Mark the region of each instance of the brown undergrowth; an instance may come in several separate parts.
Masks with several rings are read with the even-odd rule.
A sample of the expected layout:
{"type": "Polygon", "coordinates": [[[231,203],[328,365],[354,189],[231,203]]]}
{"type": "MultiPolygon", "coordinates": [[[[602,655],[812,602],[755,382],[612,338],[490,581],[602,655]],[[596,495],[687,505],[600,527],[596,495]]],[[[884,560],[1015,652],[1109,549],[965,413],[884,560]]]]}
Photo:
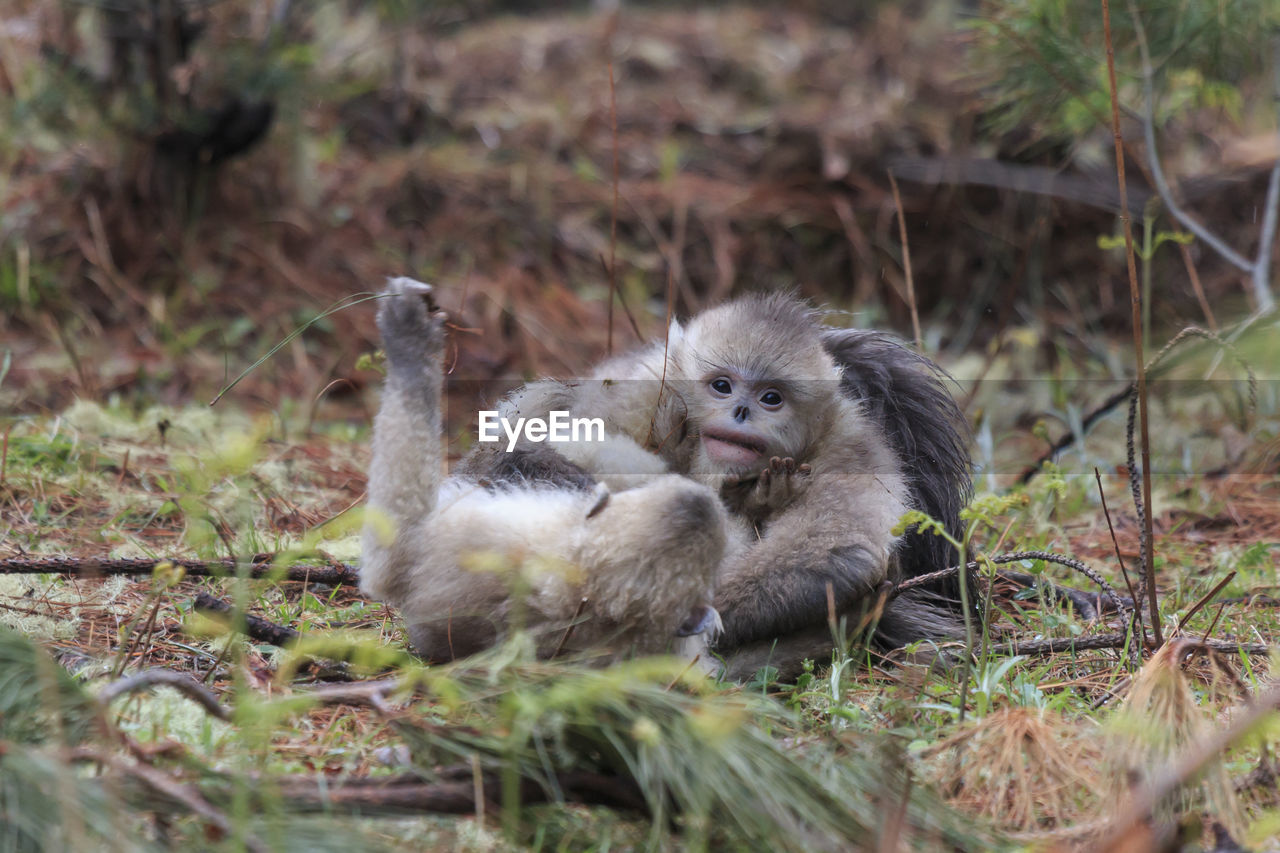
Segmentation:
{"type": "MultiPolygon", "coordinates": [[[[1130,682],[1120,649],[1054,655],[1007,663],[989,659],[976,675],[974,721],[959,729],[935,719],[931,707],[956,699],[945,681],[916,683],[901,672],[842,666],[824,693],[813,680],[790,695],[820,731],[857,708],[869,726],[879,719],[917,733],[921,775],[955,807],[1033,840],[1097,838],[1127,789],[1106,787],[1137,769],[1158,767],[1190,746],[1266,678],[1266,661],[1190,654],[1186,646],[1167,646],[1130,682]],[[1165,737],[1150,744],[1109,717],[1165,737]]],[[[59,423],[21,423],[11,430],[0,497],[0,522],[6,529],[4,557],[33,554],[196,556],[296,548],[299,559],[352,558],[351,526],[342,527],[363,491],[363,449],[332,437],[283,442],[249,419],[167,410],[163,442],[153,413],[137,417],[80,407],[59,423]],[[247,444],[234,437],[242,429],[255,437],[247,444]],[[331,539],[314,533],[336,527],[331,539]]],[[[202,590],[228,601],[238,597],[236,580],[187,580],[170,586],[163,569],[151,581],[21,575],[1,578],[0,613],[6,623],[44,638],[65,665],[99,684],[113,674],[161,667],[186,673],[227,698],[246,685],[267,695],[285,695],[334,670],[303,667],[299,681],[281,680],[282,652],[257,640],[228,657],[228,636],[209,636],[207,625],[191,613],[191,601],[202,590]]],[[[1163,513],[1156,549],[1166,559],[1160,578],[1173,612],[1186,612],[1231,559],[1241,578],[1193,619],[1187,635],[1262,642],[1276,634],[1277,611],[1263,594],[1276,556],[1268,547],[1275,503],[1273,481],[1249,477],[1205,486],[1205,501],[1163,513]]],[[[375,706],[312,707],[271,738],[273,756],[282,766],[357,778],[384,773],[380,748],[396,744],[375,706]]],[[[397,647],[404,643],[393,613],[346,588],[254,580],[244,586],[249,612],[318,639],[331,632],[397,647]]],[[[1084,636],[1117,628],[1113,618],[1087,626],[1049,600],[1020,594],[998,600],[997,637],[1084,636]]],[[[1106,521],[1078,511],[1064,517],[1065,497],[1058,497],[1049,544],[1112,568],[1106,521]]],[[[1196,794],[1245,777],[1250,765],[1220,765],[1212,788],[1191,789],[1180,810],[1203,808],[1235,833],[1243,822],[1234,802],[1196,794]]],[[[1031,502],[1000,521],[1009,542],[1041,537],[1043,496],[1033,490],[1031,502]]],[[[1121,510],[1114,513],[1122,555],[1129,559],[1137,529],[1121,510]]],[[[149,713],[125,704],[122,719],[148,725],[149,713]]],[[[1250,793],[1254,810],[1269,807],[1250,793]]]]}
{"type": "MultiPolygon", "coordinates": [[[[61,408],[72,394],[100,399],[111,393],[207,398],[256,355],[340,298],[372,288],[386,274],[410,273],[438,284],[444,305],[472,335],[459,335],[456,375],[481,381],[533,373],[574,374],[604,350],[603,264],[611,252],[610,217],[618,215],[617,280],[645,335],[661,330],[661,312],[645,308],[673,280],[677,313],[693,311],[744,289],[786,286],[869,321],[906,330],[909,312],[886,172],[898,157],[943,163],[981,143],[1015,164],[1029,159],[1017,137],[985,142],[973,80],[958,77],[966,41],[937,21],[883,3],[851,29],[797,9],[725,9],[493,19],[452,30],[433,19],[396,31],[402,66],[393,81],[385,27],[373,11],[320,16],[300,39],[321,57],[287,96],[304,104],[297,115],[281,109],[265,143],[205,174],[175,175],[145,140],[107,129],[83,97],[69,97],[57,132],[71,137],[54,153],[37,123],[15,125],[2,155],[9,170],[2,251],[17,264],[0,322],[15,356],[0,396],[13,409],[61,408]],[[608,62],[617,74],[619,205],[613,203],[608,62]]],[[[922,318],[962,315],[951,342],[960,349],[1019,323],[1017,279],[1051,243],[1062,300],[1037,298],[1035,321],[1076,334],[1124,316],[1124,298],[1106,286],[1101,310],[1070,294],[1075,281],[1092,281],[1101,259],[1094,238],[1111,230],[1111,214],[1074,202],[1016,195],[969,184],[938,187],[900,179],[922,318]]],[[[339,312],[248,379],[241,399],[343,398],[375,378],[350,366],[372,343],[371,311],[339,312]]],[[[53,73],[37,51],[43,42],[74,54],[94,48],[91,26],[28,3],[25,23],[8,42],[13,64],[53,73]]],[[[240,46],[231,34],[261,39],[260,20],[220,4],[187,66],[194,92],[217,88],[217,50],[240,46]]],[[[1157,321],[1200,316],[1180,264],[1170,266],[1157,321]]],[[[1236,183],[1196,189],[1206,215],[1225,224],[1241,214],[1236,183]]],[[[1206,256],[1200,274],[1213,297],[1235,292],[1235,281],[1206,256]]],[[[11,81],[16,101],[36,100],[35,84],[11,81]]]]}

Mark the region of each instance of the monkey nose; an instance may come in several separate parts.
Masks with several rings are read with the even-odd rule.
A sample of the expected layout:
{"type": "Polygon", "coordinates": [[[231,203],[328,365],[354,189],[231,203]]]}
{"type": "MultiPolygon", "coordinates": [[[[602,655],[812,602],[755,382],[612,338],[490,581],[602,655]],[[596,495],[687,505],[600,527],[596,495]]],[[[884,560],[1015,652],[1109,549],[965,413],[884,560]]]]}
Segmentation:
{"type": "Polygon", "coordinates": [[[750,412],[747,407],[743,405],[740,405],[735,407],[732,413],[732,416],[735,422],[741,423],[746,421],[750,412]]]}

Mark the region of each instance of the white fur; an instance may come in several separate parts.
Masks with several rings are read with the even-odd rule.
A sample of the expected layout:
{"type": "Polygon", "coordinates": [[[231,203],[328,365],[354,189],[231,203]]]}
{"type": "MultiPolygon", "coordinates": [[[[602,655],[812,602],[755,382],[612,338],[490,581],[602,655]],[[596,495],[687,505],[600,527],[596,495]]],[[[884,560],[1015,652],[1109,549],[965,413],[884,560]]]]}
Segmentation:
{"type": "Polygon", "coordinates": [[[615,494],[517,484],[495,489],[441,476],[442,453],[438,410],[443,317],[429,315],[423,304],[424,291],[403,279],[391,281],[378,316],[389,358],[389,377],[375,422],[361,588],[401,609],[418,652],[431,659],[447,659],[489,645],[515,626],[532,629],[544,654],[568,647],[623,654],[664,652],[676,648],[689,655],[705,652],[707,637],[676,638],[691,612],[710,603],[717,571],[726,549],[727,516],[716,495],[707,487],[665,471],[664,463],[625,436],[614,433],[601,446],[585,442],[571,449],[588,467],[610,467],[610,479],[627,488],[615,494]]]}

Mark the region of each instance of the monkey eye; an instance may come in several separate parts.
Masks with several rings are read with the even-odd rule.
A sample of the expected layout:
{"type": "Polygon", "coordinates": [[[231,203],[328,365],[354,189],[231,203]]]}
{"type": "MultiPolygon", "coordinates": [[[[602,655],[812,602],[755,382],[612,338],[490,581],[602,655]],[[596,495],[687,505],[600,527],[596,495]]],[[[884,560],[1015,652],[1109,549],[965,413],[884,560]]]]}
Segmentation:
{"type": "Polygon", "coordinates": [[[709,383],[711,389],[716,393],[723,396],[728,396],[732,391],[732,386],[729,380],[724,377],[720,377],[713,380],[709,383]]]}
{"type": "Polygon", "coordinates": [[[759,402],[767,409],[773,410],[781,407],[783,403],[783,398],[780,392],[774,389],[769,389],[762,394],[759,398],[759,402]]]}

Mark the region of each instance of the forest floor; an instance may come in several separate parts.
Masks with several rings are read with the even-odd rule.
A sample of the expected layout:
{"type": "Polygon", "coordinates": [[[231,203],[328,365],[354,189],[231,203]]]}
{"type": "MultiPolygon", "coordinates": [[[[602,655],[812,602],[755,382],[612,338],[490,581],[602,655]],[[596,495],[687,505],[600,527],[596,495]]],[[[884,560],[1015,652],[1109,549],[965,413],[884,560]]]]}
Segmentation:
{"type": "MultiPolygon", "coordinates": [[[[764,843],[749,817],[697,812],[744,797],[782,828],[771,808],[834,809],[814,792],[847,783],[848,843],[885,844],[896,831],[926,847],[1070,843],[1138,850],[1175,822],[1187,838],[1217,831],[1264,849],[1280,828],[1272,730],[1237,738],[1205,774],[1180,779],[1178,764],[1271,688],[1269,648],[1280,634],[1280,394],[1274,325],[1260,324],[1235,344],[1259,381],[1251,396],[1244,367],[1197,346],[1153,382],[1154,555],[1162,625],[1179,638],[1135,670],[1114,612],[1090,623],[1037,589],[992,585],[988,642],[967,667],[937,674],[848,647],[791,685],[706,683],[668,662],[597,677],[588,667],[539,665],[515,644],[468,668],[423,674],[408,658],[396,614],[344,584],[283,577],[355,563],[378,373],[371,304],[357,304],[307,325],[332,304],[403,272],[437,282],[452,317],[449,434],[454,455],[465,451],[476,408],[525,376],[578,374],[603,354],[662,333],[668,293],[682,316],[742,290],[792,286],[844,324],[911,328],[889,166],[973,155],[1034,162],[1015,137],[982,138],[976,83],[960,73],[969,39],[948,20],[910,17],[888,4],[851,27],[796,8],[497,17],[463,27],[391,36],[365,13],[322,13],[311,23],[316,55],[295,113],[283,110],[271,137],[247,156],[193,179],[208,195],[179,205],[148,184],[162,168],[123,141],[91,145],[8,136],[0,360],[0,622],[35,639],[94,691],[155,667],[186,674],[234,714],[219,721],[167,687],[117,700],[108,721],[140,766],[162,770],[182,796],[204,790],[212,810],[261,830],[245,802],[206,792],[225,773],[274,773],[285,801],[303,778],[353,797],[361,779],[395,777],[402,751],[440,772],[424,801],[468,816],[383,819],[356,824],[360,839],[398,849],[632,848],[654,840],[694,848],[720,831],[742,844],[764,843]],[[601,762],[594,726],[617,718],[610,743],[622,751],[678,742],[703,786],[668,794],[686,810],[673,821],[579,796],[562,774],[601,762]],[[542,785],[570,804],[503,819],[511,767],[542,785]],[[158,561],[132,574],[15,571],[15,565],[45,558],[158,561]],[[265,554],[274,578],[207,577],[166,564],[265,554]],[[288,641],[196,611],[199,593],[302,635],[288,641]],[[1188,782],[1148,825],[1130,796],[1147,784],[1188,782]],[[738,760],[762,778],[795,784],[770,796],[729,773],[738,760]],[[395,672],[417,681],[371,694],[355,686],[395,672]],[[403,86],[389,84],[387,50],[403,49],[403,86]],[[626,303],[608,331],[609,271],[626,303]],[[889,766],[908,795],[871,788],[889,766]],[[860,783],[825,763],[832,755],[867,773],[860,783]]],[[[1123,260],[1096,244],[1116,223],[1104,205],[903,179],[901,191],[926,351],[948,369],[973,432],[977,492],[971,553],[1054,551],[1087,563],[1123,592],[1139,566],[1139,519],[1128,497],[1123,403],[1022,485],[1054,441],[1129,380],[1131,356],[1123,260]]],[[[1249,313],[1238,275],[1201,253],[1201,279],[1219,316],[1203,316],[1176,251],[1156,256],[1155,349],[1189,322],[1229,324],[1249,313]]],[[[1169,146],[1207,219],[1241,230],[1266,178],[1255,157],[1206,162],[1194,138],[1169,146]]],[[[1087,579],[1031,557],[1014,568],[1084,589],[1087,579]]],[[[37,43],[10,29],[19,61],[37,65],[37,43]]],[[[37,82],[8,73],[9,94],[34,101],[37,82]]],[[[803,850],[811,839],[799,832],[771,842],[803,850]]],[[[214,817],[189,820],[219,838],[214,817]]],[[[395,812],[372,799],[361,814],[395,812]]]]}

